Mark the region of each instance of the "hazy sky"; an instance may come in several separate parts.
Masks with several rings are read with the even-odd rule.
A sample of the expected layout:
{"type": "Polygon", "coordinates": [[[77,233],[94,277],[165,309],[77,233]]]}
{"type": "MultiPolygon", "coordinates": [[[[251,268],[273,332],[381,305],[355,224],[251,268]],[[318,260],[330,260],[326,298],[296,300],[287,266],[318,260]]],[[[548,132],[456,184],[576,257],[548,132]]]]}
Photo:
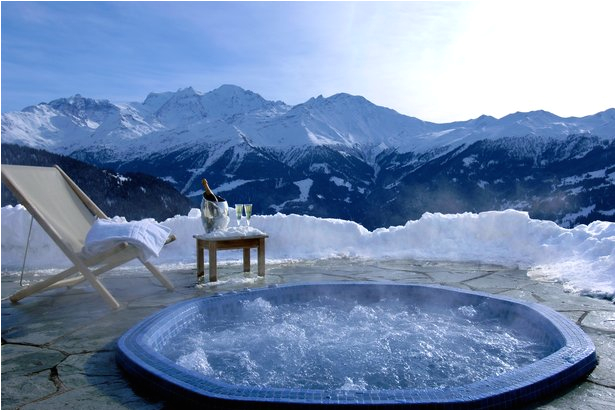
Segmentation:
{"type": "Polygon", "coordinates": [[[442,122],[472,119],[484,114],[500,117],[518,111],[544,109],[561,116],[584,116],[616,106],[615,74],[616,1],[491,0],[463,2],[80,2],[1,2],[1,93],[2,112],[18,110],[30,105],[76,94],[118,102],[143,101],[149,92],[173,91],[189,86],[205,93],[224,84],[234,84],[253,91],[270,100],[281,100],[294,106],[318,95],[328,96],[341,92],[364,96],[372,102],[424,120],[442,122]]]}

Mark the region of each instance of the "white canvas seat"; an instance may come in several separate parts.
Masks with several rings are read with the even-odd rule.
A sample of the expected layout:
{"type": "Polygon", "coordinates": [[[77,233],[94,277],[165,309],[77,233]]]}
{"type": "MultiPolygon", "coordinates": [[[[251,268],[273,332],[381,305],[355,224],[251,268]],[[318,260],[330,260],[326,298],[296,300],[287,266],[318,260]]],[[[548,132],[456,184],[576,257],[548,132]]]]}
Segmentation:
{"type": "MultiPolygon", "coordinates": [[[[169,290],[173,290],[173,286],[169,281],[155,266],[139,257],[139,250],[134,246],[124,242],[120,243],[112,250],[87,258],[83,256],[82,251],[86,237],[96,218],[108,218],[74,182],[58,167],[44,167],[9,165],[2,164],[1,168],[2,182],[10,189],[21,204],[26,208],[74,265],[60,273],[22,289],[9,298],[14,303],[27,296],[53,288],[65,286],[71,286],[83,281],[88,281],[114,309],[121,306],[107,289],[99,280],[97,276],[136,258],[140,260],[151,273],[169,290]]],[[[176,237],[171,236],[167,242],[173,241],[176,237]]]]}

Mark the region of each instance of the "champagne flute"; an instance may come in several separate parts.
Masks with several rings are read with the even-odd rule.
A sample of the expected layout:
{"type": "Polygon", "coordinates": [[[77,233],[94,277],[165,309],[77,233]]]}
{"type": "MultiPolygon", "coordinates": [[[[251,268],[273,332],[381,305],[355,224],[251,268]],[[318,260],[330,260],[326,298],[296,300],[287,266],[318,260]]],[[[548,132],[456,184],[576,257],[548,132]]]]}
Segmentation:
{"type": "Polygon", "coordinates": [[[243,206],[243,204],[236,204],[235,207],[236,217],[237,221],[237,225],[240,226],[241,222],[243,206]]]}
{"type": "Polygon", "coordinates": [[[252,204],[244,204],[244,209],[246,217],[247,223],[247,225],[250,225],[250,220],[252,212],[252,204]]]}

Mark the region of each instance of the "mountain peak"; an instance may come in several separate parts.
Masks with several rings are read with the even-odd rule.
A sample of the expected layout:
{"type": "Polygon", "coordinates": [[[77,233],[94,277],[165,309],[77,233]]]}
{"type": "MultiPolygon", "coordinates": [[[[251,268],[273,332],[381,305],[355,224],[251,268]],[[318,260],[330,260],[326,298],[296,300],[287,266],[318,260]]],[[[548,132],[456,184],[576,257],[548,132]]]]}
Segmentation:
{"type": "Polygon", "coordinates": [[[327,107],[332,105],[351,108],[355,107],[364,106],[376,107],[373,103],[361,96],[357,96],[346,93],[338,93],[328,97],[323,97],[323,95],[320,95],[315,98],[311,98],[304,104],[308,107],[327,107]]]}
{"type": "Polygon", "coordinates": [[[498,121],[495,117],[483,114],[475,119],[469,120],[468,123],[478,127],[485,127],[493,124],[498,121]]]}
{"type": "Polygon", "coordinates": [[[329,97],[330,100],[342,100],[361,101],[369,101],[362,96],[353,95],[348,93],[340,92],[342,93],[337,93],[329,97]]]}
{"type": "Polygon", "coordinates": [[[62,113],[70,115],[79,118],[85,119],[91,117],[97,119],[94,121],[99,121],[104,115],[110,112],[119,110],[118,107],[113,104],[108,100],[104,99],[96,99],[83,97],[79,93],[67,98],[59,98],[48,103],[48,106],[62,113]]]}
{"type": "Polygon", "coordinates": [[[170,94],[168,99],[163,102],[162,99],[152,101],[152,103],[162,103],[155,112],[155,115],[161,123],[170,128],[184,128],[207,117],[207,111],[201,102],[203,94],[199,93],[192,87],[189,87],[180,89],[176,92],[170,94]]]}
{"type": "Polygon", "coordinates": [[[194,97],[203,95],[203,93],[201,93],[195,90],[192,86],[189,86],[185,88],[180,88],[176,93],[176,95],[184,97],[194,97]]]}
{"type": "Polygon", "coordinates": [[[496,120],[496,118],[492,116],[483,114],[476,119],[476,120],[480,121],[485,120],[496,120]]]}
{"type": "Polygon", "coordinates": [[[157,110],[171,98],[175,94],[172,92],[164,92],[158,93],[150,92],[144,101],[143,106],[147,108],[153,112],[157,110]]]}
{"type": "Polygon", "coordinates": [[[226,101],[226,103],[232,102],[236,103],[241,100],[254,100],[266,103],[268,102],[260,95],[249,90],[244,89],[238,86],[229,84],[225,84],[209,92],[204,94],[204,95],[207,100],[208,96],[214,97],[220,100],[226,101]]]}
{"type": "Polygon", "coordinates": [[[242,115],[256,112],[287,111],[286,105],[279,101],[275,102],[264,99],[261,95],[238,86],[229,84],[225,84],[216,89],[204,94],[201,100],[204,106],[210,114],[223,118],[230,118],[238,115],[242,115]]]}
{"type": "Polygon", "coordinates": [[[91,98],[84,97],[78,93],[74,95],[67,98],[61,98],[53,100],[47,104],[55,108],[56,107],[70,105],[80,108],[83,108],[87,106],[102,105],[111,105],[110,100],[103,99],[99,100],[91,98]]]}
{"type": "Polygon", "coordinates": [[[231,94],[252,93],[254,93],[241,87],[236,85],[230,84],[224,84],[219,87],[211,91],[212,92],[231,94]]]}
{"type": "Polygon", "coordinates": [[[534,119],[539,119],[544,121],[547,120],[554,120],[562,118],[552,113],[545,110],[535,110],[531,111],[524,112],[520,111],[504,116],[501,120],[508,119],[515,119],[519,121],[523,120],[534,119]]]}

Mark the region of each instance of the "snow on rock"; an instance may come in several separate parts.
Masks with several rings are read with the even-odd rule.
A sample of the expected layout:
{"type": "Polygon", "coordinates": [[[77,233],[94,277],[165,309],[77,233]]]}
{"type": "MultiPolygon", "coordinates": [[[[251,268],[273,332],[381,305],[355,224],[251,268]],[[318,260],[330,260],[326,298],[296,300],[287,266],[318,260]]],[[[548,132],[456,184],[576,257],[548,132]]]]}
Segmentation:
{"type": "Polygon", "coordinates": [[[213,191],[217,193],[229,191],[248,183],[250,183],[256,181],[260,181],[258,180],[248,180],[238,179],[223,184],[215,188],[213,191]]]}
{"type": "Polygon", "coordinates": [[[341,178],[337,177],[330,177],[330,179],[329,180],[339,187],[345,187],[348,189],[346,190],[352,191],[352,185],[350,182],[346,181],[341,178]]]}
{"type": "Polygon", "coordinates": [[[299,181],[295,181],[294,183],[300,190],[300,195],[298,199],[296,201],[304,202],[308,200],[309,193],[311,188],[313,184],[313,180],[309,178],[299,181]]]}
{"type": "MultiPolygon", "coordinates": [[[[527,269],[529,276],[542,280],[560,281],[569,292],[614,300],[615,223],[596,221],[589,225],[580,225],[572,229],[565,229],[552,222],[531,219],[526,212],[507,210],[478,213],[449,214],[426,213],[418,220],[409,221],[404,225],[370,231],[358,224],[350,221],[295,215],[254,215],[251,220],[251,226],[268,234],[266,257],[268,261],[287,261],[344,257],[352,257],[376,259],[399,258],[440,261],[483,262],[527,269]]],[[[176,216],[161,223],[171,228],[178,240],[165,247],[158,258],[152,261],[159,264],[194,264],[194,235],[203,233],[199,209],[192,209],[187,216],[176,216]]],[[[23,206],[2,208],[2,272],[19,269],[22,263],[30,219],[29,215],[23,206]]],[[[68,262],[35,221],[31,240],[27,268],[67,267],[68,262]]],[[[218,258],[239,260],[240,256],[229,253],[218,258]]]]}

